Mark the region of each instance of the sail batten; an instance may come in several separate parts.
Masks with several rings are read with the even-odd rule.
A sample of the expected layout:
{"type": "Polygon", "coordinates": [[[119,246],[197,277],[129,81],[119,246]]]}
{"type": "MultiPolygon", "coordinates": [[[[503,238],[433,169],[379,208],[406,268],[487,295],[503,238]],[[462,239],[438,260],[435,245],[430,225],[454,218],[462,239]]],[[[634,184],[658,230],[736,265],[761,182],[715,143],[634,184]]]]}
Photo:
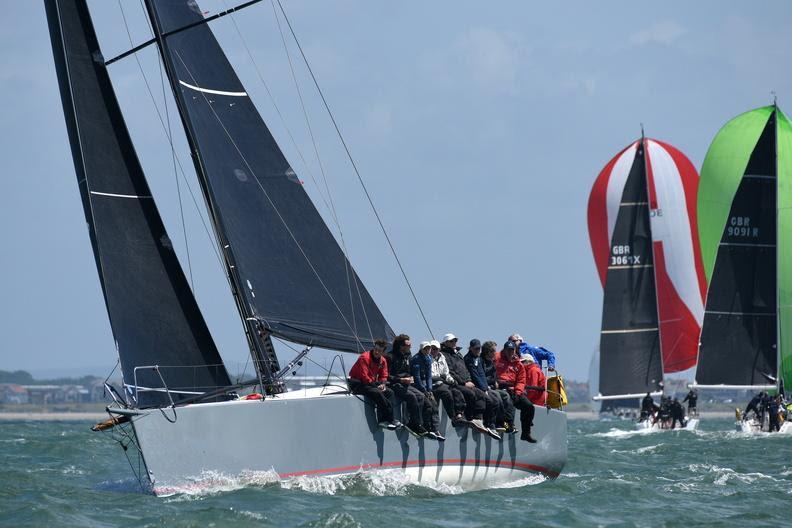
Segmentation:
{"type": "Polygon", "coordinates": [[[78,183],[100,280],[126,388],[139,407],[157,406],[179,401],[186,392],[199,392],[230,385],[229,377],[185,277],[150,191],[130,138],[104,64],[85,0],[45,0],[55,62],[78,183]],[[150,392],[140,387],[160,389],[150,392]],[[174,365],[170,367],[153,368],[158,365],[174,365]]]}
{"type": "Polygon", "coordinates": [[[148,8],[188,139],[194,151],[197,171],[226,260],[242,318],[249,326],[254,320],[270,334],[288,341],[337,350],[358,352],[370,347],[374,339],[393,337],[393,331],[357,275],[272,136],[207,24],[196,24],[204,17],[195,1],[146,0],[148,8]],[[176,28],[188,28],[171,34],[176,28]]]}

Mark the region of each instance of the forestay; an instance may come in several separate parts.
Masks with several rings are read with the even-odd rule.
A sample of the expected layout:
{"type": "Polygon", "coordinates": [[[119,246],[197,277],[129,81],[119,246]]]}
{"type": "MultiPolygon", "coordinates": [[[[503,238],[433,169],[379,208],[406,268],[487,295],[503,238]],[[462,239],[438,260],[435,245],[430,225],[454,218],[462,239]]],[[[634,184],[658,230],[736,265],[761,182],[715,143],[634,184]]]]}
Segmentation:
{"type": "Polygon", "coordinates": [[[114,338],[117,346],[125,385],[140,407],[168,404],[207,390],[230,384],[228,375],[190,289],[159,214],[132,144],[106,70],[85,0],[46,0],[46,8],[58,78],[80,193],[114,338]],[[160,365],[159,371],[141,367],[160,365]]]}
{"type": "MultiPolygon", "coordinates": [[[[274,335],[292,341],[331,349],[357,352],[370,347],[374,337],[392,338],[393,332],[350,264],[263,121],[207,24],[200,24],[160,39],[161,49],[187,134],[194,151],[198,173],[238,295],[243,317],[257,320],[274,335]]],[[[156,32],[160,35],[202,21],[203,15],[195,0],[146,0],[156,32]]]]}

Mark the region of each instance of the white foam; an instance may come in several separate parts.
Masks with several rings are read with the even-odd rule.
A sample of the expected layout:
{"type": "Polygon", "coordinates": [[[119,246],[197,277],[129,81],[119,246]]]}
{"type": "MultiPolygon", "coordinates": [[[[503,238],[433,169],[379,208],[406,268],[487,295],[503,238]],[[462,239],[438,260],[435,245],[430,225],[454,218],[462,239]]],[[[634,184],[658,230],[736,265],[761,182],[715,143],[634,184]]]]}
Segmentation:
{"type": "Polygon", "coordinates": [[[591,435],[595,437],[614,438],[625,438],[640,435],[653,434],[661,431],[657,429],[626,430],[613,428],[610,431],[601,433],[595,433],[591,435]]]}

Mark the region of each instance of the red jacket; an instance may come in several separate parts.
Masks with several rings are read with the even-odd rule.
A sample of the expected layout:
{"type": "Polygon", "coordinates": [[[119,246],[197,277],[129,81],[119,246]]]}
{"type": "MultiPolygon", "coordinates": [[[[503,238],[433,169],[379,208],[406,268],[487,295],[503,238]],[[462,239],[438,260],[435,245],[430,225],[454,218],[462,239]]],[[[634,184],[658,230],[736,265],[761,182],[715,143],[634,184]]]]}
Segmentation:
{"type": "Polygon", "coordinates": [[[519,359],[519,355],[515,354],[509,362],[502,354],[496,355],[495,365],[499,384],[505,387],[513,387],[515,394],[522,394],[525,388],[526,381],[524,368],[519,359]]]}
{"type": "MultiPolygon", "coordinates": [[[[527,386],[536,386],[546,388],[546,377],[540,367],[535,363],[527,363],[524,366],[527,386]]],[[[546,401],[546,392],[533,389],[526,389],[526,395],[530,401],[536,405],[544,406],[546,401]]]]}
{"type": "Polygon", "coordinates": [[[349,378],[357,380],[366,384],[383,383],[388,379],[388,368],[386,359],[381,356],[378,362],[371,357],[371,350],[361,354],[353,366],[349,373],[349,378]]]}

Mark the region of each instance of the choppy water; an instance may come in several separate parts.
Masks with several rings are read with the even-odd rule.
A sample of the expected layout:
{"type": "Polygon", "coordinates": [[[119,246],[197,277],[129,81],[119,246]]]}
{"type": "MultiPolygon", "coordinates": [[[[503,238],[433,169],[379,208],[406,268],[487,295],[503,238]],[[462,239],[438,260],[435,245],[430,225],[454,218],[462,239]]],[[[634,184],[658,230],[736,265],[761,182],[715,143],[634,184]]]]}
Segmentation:
{"type": "Polygon", "coordinates": [[[553,482],[531,477],[517,486],[463,494],[452,486],[435,489],[406,484],[397,472],[375,478],[360,475],[341,478],[313,477],[284,482],[266,473],[231,479],[216,476],[212,491],[159,498],[142,494],[118,446],[102,435],[89,432],[87,423],[44,423],[0,422],[0,526],[296,526],[315,527],[398,526],[420,527],[529,526],[783,526],[792,524],[792,436],[748,436],[731,431],[731,420],[704,420],[698,432],[633,433],[629,422],[571,421],[569,425],[569,460],[562,476],[553,482]]]}

